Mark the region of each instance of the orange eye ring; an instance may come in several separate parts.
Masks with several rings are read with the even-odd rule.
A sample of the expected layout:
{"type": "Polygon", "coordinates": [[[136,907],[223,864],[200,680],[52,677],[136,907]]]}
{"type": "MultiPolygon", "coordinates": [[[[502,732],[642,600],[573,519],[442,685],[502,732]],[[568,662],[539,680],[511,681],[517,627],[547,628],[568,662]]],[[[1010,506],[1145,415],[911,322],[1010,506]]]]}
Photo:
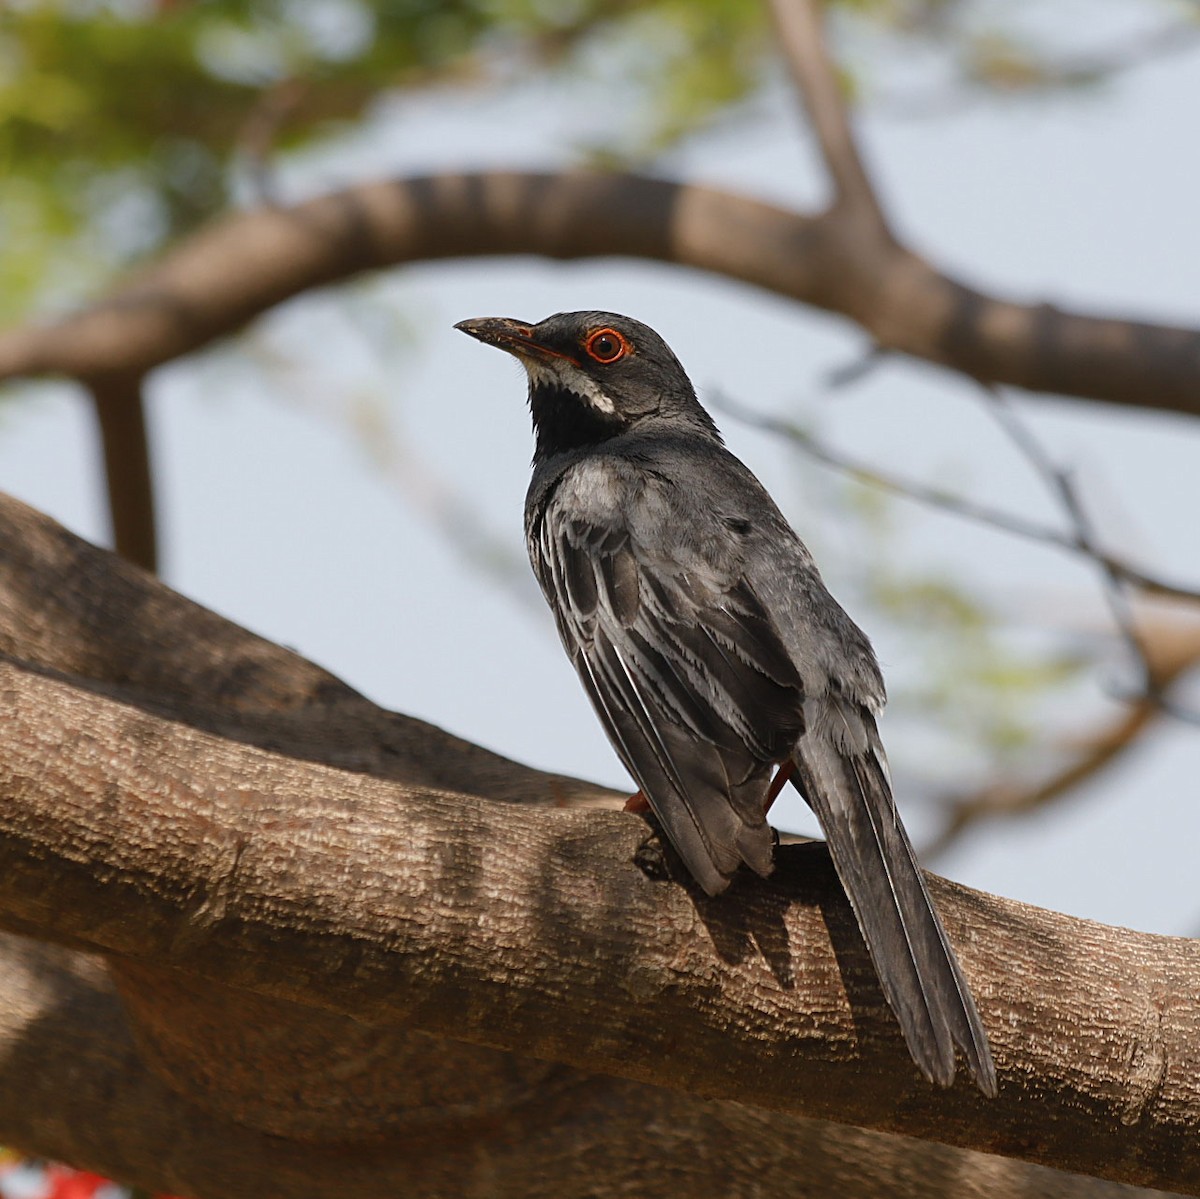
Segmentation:
{"type": "Polygon", "coordinates": [[[588,337],[584,347],[588,355],[597,362],[606,365],[614,362],[632,352],[632,347],[628,340],[617,330],[607,327],[593,331],[588,337]]]}

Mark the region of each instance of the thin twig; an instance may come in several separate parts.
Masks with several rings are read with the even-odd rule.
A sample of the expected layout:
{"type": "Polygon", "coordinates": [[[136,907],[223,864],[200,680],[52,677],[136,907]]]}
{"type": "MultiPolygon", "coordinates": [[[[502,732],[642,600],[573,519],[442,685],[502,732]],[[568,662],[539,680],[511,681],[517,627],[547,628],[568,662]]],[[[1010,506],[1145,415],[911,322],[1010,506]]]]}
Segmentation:
{"type": "Polygon", "coordinates": [[[245,164],[249,183],[254,199],[265,207],[276,207],[282,203],[272,162],[272,155],[279,132],[296,109],[308,90],[308,83],[295,77],[279,81],[262,93],[243,123],[236,140],[237,149],[245,164]]]}
{"type": "Polygon", "coordinates": [[[971,828],[986,820],[1024,815],[1050,805],[1109,766],[1141,738],[1161,711],[1153,701],[1144,696],[1110,728],[1096,736],[1089,750],[1043,781],[1029,787],[1003,781],[986,787],[974,794],[958,798],[944,804],[945,815],[942,827],[933,839],[921,849],[921,861],[932,861],[958,844],[971,828]]]}
{"type": "Polygon", "coordinates": [[[862,159],[851,125],[836,65],[830,57],[825,42],[821,6],[818,0],[770,0],[770,6],[788,71],[801,97],[835,189],[837,206],[854,210],[890,237],[888,222],[862,159]]]}
{"type": "MultiPolygon", "coordinates": [[[[1026,813],[1049,804],[1077,788],[1131,748],[1154,723],[1164,715],[1200,725],[1200,715],[1166,698],[1171,685],[1200,661],[1200,644],[1185,645],[1183,649],[1150,645],[1138,629],[1128,593],[1130,585],[1150,594],[1200,602],[1200,589],[1169,584],[1146,574],[1100,548],[1094,526],[1071,475],[1053,461],[997,388],[980,383],[988,411],[1057,498],[1071,523],[1070,534],[927,485],[890,475],[838,453],[795,423],[751,411],[719,392],[709,397],[712,405],[752,427],[781,436],[814,459],[866,483],[1008,533],[1063,549],[1093,561],[1104,574],[1106,599],[1115,623],[1143,672],[1143,687],[1121,696],[1131,707],[1113,726],[1091,740],[1088,750],[1050,777],[1033,786],[997,785],[948,804],[944,827],[924,851],[923,857],[944,853],[980,820],[1026,813]]],[[[878,356],[870,355],[864,363],[872,365],[878,356]]]]}
{"type": "Polygon", "coordinates": [[[1028,69],[998,80],[968,61],[964,69],[961,64],[957,85],[915,94],[887,94],[879,96],[871,106],[883,116],[904,119],[924,119],[961,113],[966,105],[1003,95],[1044,94],[1052,90],[1062,91],[1092,84],[1117,74],[1169,57],[1194,52],[1200,33],[1200,22],[1193,18],[1168,23],[1132,39],[1126,37],[1114,46],[1092,52],[1055,59],[1030,59],[1028,69]]]}
{"type": "Polygon", "coordinates": [[[978,381],[985,409],[1060,502],[1073,530],[1072,540],[1079,553],[1094,561],[1103,573],[1105,599],[1114,623],[1142,674],[1141,693],[1153,699],[1161,693],[1161,682],[1156,676],[1147,648],[1139,631],[1127,590],[1128,580],[1099,549],[1093,522],[1083,503],[1070,472],[1056,464],[1021,419],[1012,405],[996,386],[978,381]]]}
{"type": "MultiPolygon", "coordinates": [[[[921,851],[922,860],[931,860],[957,844],[971,828],[984,820],[1022,815],[1052,804],[1101,772],[1137,745],[1164,714],[1187,720],[1196,718],[1194,713],[1186,712],[1181,716],[1157,696],[1145,692],[1129,696],[1130,706],[1113,724],[1088,739],[1086,746],[1063,767],[1033,786],[1002,783],[985,787],[973,795],[960,797],[944,803],[945,817],[942,829],[921,851]]],[[[1194,628],[1173,628],[1166,624],[1145,642],[1161,690],[1169,687],[1200,664],[1200,636],[1194,628]]]]}
{"type": "Polygon", "coordinates": [[[1002,531],[1089,558],[1127,583],[1150,595],[1200,603],[1200,587],[1175,583],[1147,573],[1094,544],[1081,544],[1077,536],[933,486],[885,472],[837,451],[803,428],[788,420],[759,413],[738,403],[719,391],[709,391],[706,396],[711,405],[749,427],[781,436],[815,460],[863,482],[905,498],[1002,531]]]}
{"type": "Polygon", "coordinates": [[[866,351],[847,362],[828,371],[824,378],[825,386],[831,390],[839,390],[857,384],[893,358],[892,351],[873,343],[866,351]]]}

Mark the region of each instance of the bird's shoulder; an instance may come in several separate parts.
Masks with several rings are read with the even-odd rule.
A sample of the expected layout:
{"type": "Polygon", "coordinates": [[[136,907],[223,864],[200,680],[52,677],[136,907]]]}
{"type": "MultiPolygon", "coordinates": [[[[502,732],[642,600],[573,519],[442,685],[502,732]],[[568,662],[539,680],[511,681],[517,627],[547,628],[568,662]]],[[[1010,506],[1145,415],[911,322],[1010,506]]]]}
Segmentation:
{"type": "Polygon", "coordinates": [[[804,680],[810,697],[836,688],[876,711],[884,702],[884,686],[869,640],[828,591],[812,556],[753,473],[720,443],[703,437],[657,436],[625,439],[545,467],[541,479],[535,474],[526,515],[530,556],[544,588],[551,587],[552,557],[561,569],[572,559],[620,558],[620,568],[666,585],[681,601],[671,605],[681,618],[720,608],[729,596],[761,613],[761,637],[781,644],[804,680]]]}
{"type": "Polygon", "coordinates": [[[625,531],[638,548],[656,557],[678,555],[684,567],[698,558],[723,570],[736,571],[745,562],[751,545],[761,542],[807,558],[807,553],[770,497],[749,469],[716,440],[684,432],[616,438],[601,448],[542,464],[531,482],[526,505],[527,527],[544,519],[625,531]]]}

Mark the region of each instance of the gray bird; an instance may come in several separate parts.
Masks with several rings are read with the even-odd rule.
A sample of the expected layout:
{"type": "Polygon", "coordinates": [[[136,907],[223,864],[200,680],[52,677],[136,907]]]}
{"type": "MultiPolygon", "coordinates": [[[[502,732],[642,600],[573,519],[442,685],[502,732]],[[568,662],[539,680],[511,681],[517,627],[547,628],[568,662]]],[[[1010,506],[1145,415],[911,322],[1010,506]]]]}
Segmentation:
{"type": "Polygon", "coordinates": [[[462,321],[456,328],[518,357],[527,372],[536,446],[525,510],[527,550],[566,649],[618,755],[689,871],[709,896],[723,891],[743,862],[764,877],[772,870],[773,840],[765,815],[780,785],[790,778],[817,816],[879,978],[915,1062],[928,1079],[946,1087],[954,1081],[956,1045],[982,1093],[996,1095],[996,1079],[986,1034],[897,812],[875,718],[885,702],[884,684],[868,639],[827,591],[812,557],[753,474],[729,452],[675,355],[649,326],[611,312],[558,313],[535,325],[504,317],[462,321]]]}

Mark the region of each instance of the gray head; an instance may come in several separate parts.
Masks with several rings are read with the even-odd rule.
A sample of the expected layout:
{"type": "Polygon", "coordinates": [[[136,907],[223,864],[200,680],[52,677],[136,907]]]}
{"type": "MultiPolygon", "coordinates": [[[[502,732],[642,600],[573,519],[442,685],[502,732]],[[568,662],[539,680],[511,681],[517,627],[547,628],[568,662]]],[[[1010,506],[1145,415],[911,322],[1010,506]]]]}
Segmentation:
{"type": "Polygon", "coordinates": [[[480,318],[459,322],[455,327],[520,359],[529,378],[529,400],[538,442],[535,460],[605,441],[646,421],[669,422],[720,440],[714,425],[696,398],[694,390],[681,364],[660,336],[648,326],[631,318],[600,310],[559,313],[533,325],[511,318],[480,318]]]}

